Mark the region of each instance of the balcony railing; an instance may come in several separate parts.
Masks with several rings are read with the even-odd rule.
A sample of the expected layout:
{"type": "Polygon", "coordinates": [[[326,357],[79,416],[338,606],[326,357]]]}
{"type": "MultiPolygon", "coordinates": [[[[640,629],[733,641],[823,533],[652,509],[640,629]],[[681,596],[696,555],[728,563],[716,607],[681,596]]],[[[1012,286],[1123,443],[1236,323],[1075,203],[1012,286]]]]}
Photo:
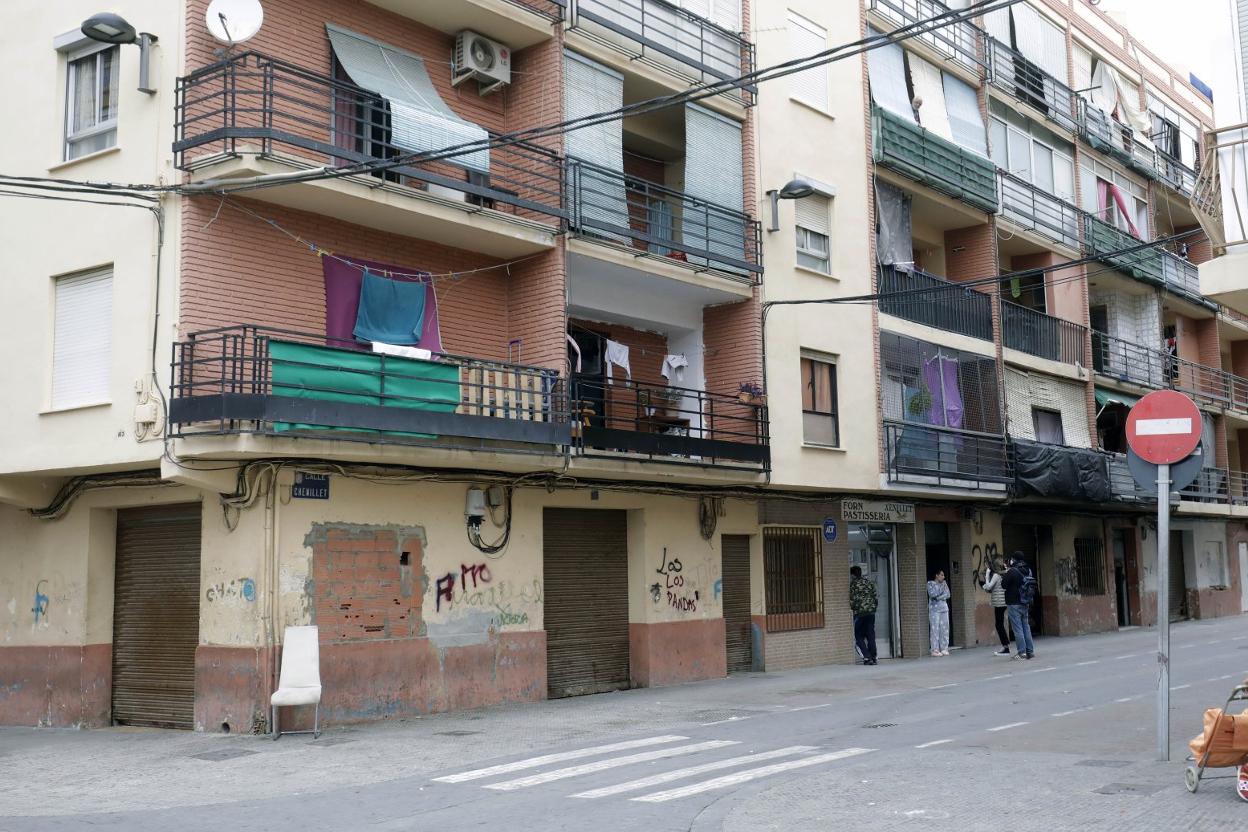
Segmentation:
{"type": "Polygon", "coordinates": [[[1010,302],[1002,301],[1002,330],[1004,346],[1046,359],[1074,365],[1084,365],[1084,344],[1087,333],[1086,327],[1010,302]]]}
{"type": "Polygon", "coordinates": [[[1179,492],[1181,501],[1241,506],[1248,505],[1248,476],[1245,472],[1219,468],[1203,468],[1194,482],[1179,492]]]}
{"type": "Polygon", "coordinates": [[[1141,140],[1131,128],[1110,117],[1086,99],[1078,98],[1078,105],[1080,134],[1092,147],[1117,159],[1151,180],[1160,176],[1156,149],[1152,144],[1141,140]]]}
{"type": "Polygon", "coordinates": [[[902,271],[891,265],[880,265],[879,292],[882,296],[879,301],[879,312],[921,324],[988,341],[992,341],[992,301],[989,295],[968,287],[961,287],[945,279],[916,270],[902,271]]]}
{"type": "Polygon", "coordinates": [[[737,397],[687,388],[620,379],[605,383],[601,380],[575,379],[572,386],[573,437],[580,456],[617,456],[621,453],[642,455],[646,460],[714,467],[745,467],[764,471],[770,464],[767,408],[763,405],[743,402],[737,397]]]}
{"type": "Polygon", "coordinates": [[[1020,101],[1033,107],[1065,130],[1076,132],[1078,125],[1075,115],[1074,95],[1070,88],[1009,47],[992,38],[985,37],[988,47],[988,81],[1020,101]]]}
{"type": "Polygon", "coordinates": [[[177,437],[250,433],[462,448],[537,452],[570,443],[571,435],[564,386],[557,373],[540,368],[440,354],[424,360],[361,351],[357,345],[335,342],[324,337],[254,326],[237,326],[201,332],[173,345],[169,435],[177,437]]]}
{"type": "Polygon", "coordinates": [[[1123,254],[1121,250],[1143,245],[1142,241],[1108,223],[1089,214],[1084,214],[1084,253],[1088,256],[1095,257],[1113,268],[1153,285],[1164,286],[1165,282],[1159,252],[1154,247],[1123,254]]]}
{"type": "Polygon", "coordinates": [[[624,173],[577,160],[569,160],[568,167],[570,228],[576,233],[625,244],[654,255],[718,270],[730,279],[750,283],[761,270],[761,231],[759,223],[740,211],[717,205],[624,173]]]}
{"type": "Polygon", "coordinates": [[[1194,194],[1198,172],[1158,149],[1157,153],[1158,175],[1159,180],[1176,191],[1190,198],[1194,194]]]}
{"type": "Polygon", "coordinates": [[[885,449],[885,459],[888,481],[958,486],[963,487],[985,483],[1008,484],[1013,482],[1008,441],[1003,437],[919,424],[886,420],[883,425],[885,449]]]}
{"type": "Polygon", "coordinates": [[[1227,408],[1242,412],[1248,412],[1248,379],[1218,368],[1211,367],[1179,358],[1172,358],[1173,366],[1170,376],[1170,386],[1179,391],[1186,393],[1199,403],[1215,407],[1227,408]]]}
{"type": "Polygon", "coordinates": [[[879,108],[873,108],[873,155],[876,162],[988,213],[996,213],[999,207],[995,166],[990,160],[948,141],[905,119],[879,108]]]}
{"type": "Polygon", "coordinates": [[[1169,386],[1177,371],[1175,360],[1161,350],[1140,345],[1094,330],[1091,335],[1093,354],[1093,365],[1095,372],[1123,381],[1158,389],[1169,386]]]}
{"type": "Polygon", "coordinates": [[[1146,488],[1139,485],[1130,471],[1125,454],[1111,454],[1109,461],[1109,470],[1110,488],[1114,498],[1124,502],[1143,503],[1156,501],[1156,488],[1146,488]]]}
{"type": "Polygon", "coordinates": [[[1198,267],[1187,260],[1169,252],[1163,251],[1159,254],[1165,288],[1175,294],[1197,303],[1213,309],[1217,308],[1216,302],[1207,299],[1201,294],[1198,267]]]}
{"type": "MultiPolygon", "coordinates": [[[[356,85],[256,53],[242,53],[178,79],[176,88],[175,159],[180,170],[190,171],[245,154],[292,158],[303,163],[334,166],[390,160],[411,155],[411,151],[395,143],[388,102],[356,85]]],[[[454,164],[456,160],[408,162],[377,174],[379,184],[384,181],[424,190],[437,185],[439,193],[475,206],[474,210],[488,209],[538,221],[563,220],[563,164],[555,152],[533,144],[519,143],[489,149],[489,175],[454,164]]]]}
{"type": "Polygon", "coordinates": [[[998,173],[1000,196],[1000,215],[1016,225],[1031,230],[1057,242],[1078,250],[1080,246],[1080,210],[1069,203],[1049,194],[1030,183],[1000,169],[998,173]]]}
{"type": "MultiPolygon", "coordinates": [[[[572,27],[614,45],[619,39],[640,48],[642,56],[661,68],[678,71],[684,77],[697,82],[731,79],[752,71],[754,67],[754,45],[747,39],[704,18],[662,0],[577,0],[573,5],[572,27]]],[[[756,88],[752,86],[746,89],[753,93],[756,88]]]]}
{"type": "MultiPolygon", "coordinates": [[[[977,74],[982,69],[983,63],[980,54],[980,43],[984,36],[980,29],[967,20],[920,34],[916,39],[977,74]]],[[[911,25],[951,11],[948,6],[935,0],[870,0],[870,9],[883,18],[899,26],[911,25]]]]}

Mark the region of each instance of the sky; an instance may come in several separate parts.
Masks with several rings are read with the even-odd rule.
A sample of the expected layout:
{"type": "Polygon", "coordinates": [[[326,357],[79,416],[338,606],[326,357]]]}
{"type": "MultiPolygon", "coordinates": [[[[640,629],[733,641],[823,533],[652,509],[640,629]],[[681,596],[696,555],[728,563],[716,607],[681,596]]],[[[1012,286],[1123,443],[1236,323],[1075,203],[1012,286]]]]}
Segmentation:
{"type": "Polygon", "coordinates": [[[1246,120],[1241,117],[1242,100],[1237,90],[1232,10],[1235,0],[1102,0],[1100,7],[1126,26],[1149,50],[1177,69],[1193,73],[1213,88],[1216,121],[1220,125],[1236,124],[1246,120]]]}

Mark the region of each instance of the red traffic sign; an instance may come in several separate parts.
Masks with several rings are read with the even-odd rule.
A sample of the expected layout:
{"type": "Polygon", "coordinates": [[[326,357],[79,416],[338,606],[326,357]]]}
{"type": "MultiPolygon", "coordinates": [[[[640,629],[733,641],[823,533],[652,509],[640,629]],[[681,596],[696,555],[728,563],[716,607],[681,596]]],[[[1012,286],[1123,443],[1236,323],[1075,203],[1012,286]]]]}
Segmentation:
{"type": "Polygon", "coordinates": [[[1200,442],[1202,423],[1200,412],[1192,400],[1183,394],[1173,391],[1156,391],[1145,396],[1131,408],[1127,419],[1126,432],[1129,446],[1142,460],[1159,465],[1180,462],[1191,454],[1200,442]]]}

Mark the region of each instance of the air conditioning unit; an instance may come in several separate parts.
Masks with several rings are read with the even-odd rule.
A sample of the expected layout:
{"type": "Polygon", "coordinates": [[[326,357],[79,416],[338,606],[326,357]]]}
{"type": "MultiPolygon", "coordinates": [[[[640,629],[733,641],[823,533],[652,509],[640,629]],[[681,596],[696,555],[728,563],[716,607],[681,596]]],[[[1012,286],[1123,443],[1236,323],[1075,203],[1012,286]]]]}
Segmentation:
{"type": "Polygon", "coordinates": [[[463,30],[457,35],[453,59],[452,84],[457,85],[469,79],[476,79],[480,84],[480,95],[487,95],[511,82],[511,52],[509,47],[469,30],[463,30]]]}

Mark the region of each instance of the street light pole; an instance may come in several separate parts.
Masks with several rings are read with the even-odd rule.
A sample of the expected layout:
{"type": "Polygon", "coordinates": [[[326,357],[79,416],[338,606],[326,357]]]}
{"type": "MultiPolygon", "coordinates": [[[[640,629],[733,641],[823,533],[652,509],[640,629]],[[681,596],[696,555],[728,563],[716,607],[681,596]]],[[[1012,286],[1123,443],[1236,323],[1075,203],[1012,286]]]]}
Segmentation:
{"type": "Polygon", "coordinates": [[[1169,761],[1170,750],[1169,735],[1169,664],[1170,642],[1169,597],[1170,490],[1171,480],[1169,464],[1159,464],[1158,468],[1157,491],[1158,508],[1157,541],[1158,560],[1157,575],[1158,668],[1157,709],[1157,760],[1169,761]]]}

